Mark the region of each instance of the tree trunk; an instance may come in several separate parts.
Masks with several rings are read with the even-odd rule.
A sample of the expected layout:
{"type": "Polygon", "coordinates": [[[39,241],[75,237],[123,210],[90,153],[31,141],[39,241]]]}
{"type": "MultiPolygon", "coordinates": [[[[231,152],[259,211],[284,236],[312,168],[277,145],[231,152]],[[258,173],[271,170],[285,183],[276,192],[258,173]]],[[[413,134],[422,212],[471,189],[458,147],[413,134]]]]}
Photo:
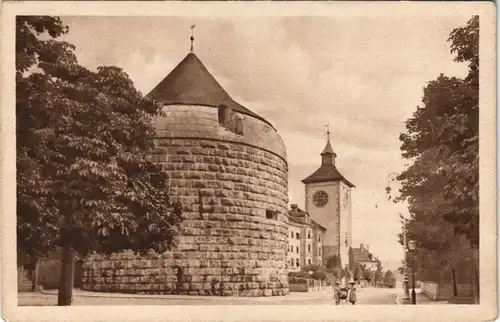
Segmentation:
{"type": "Polygon", "coordinates": [[[479,278],[480,280],[479,273],[479,249],[475,247],[472,250],[473,274],[472,278],[472,282],[473,296],[474,304],[479,304],[480,300],[480,283],[479,278]]]}
{"type": "Polygon", "coordinates": [[[33,265],[32,281],[32,285],[31,290],[32,292],[36,291],[37,281],[38,276],[37,272],[38,264],[38,259],[36,259],[32,261],[33,265]]]}
{"type": "Polygon", "coordinates": [[[457,284],[456,277],[456,273],[453,267],[451,267],[452,283],[452,296],[454,297],[458,295],[457,284]]]}
{"type": "Polygon", "coordinates": [[[59,285],[58,294],[58,306],[70,306],[72,302],[73,281],[74,267],[74,252],[71,246],[64,246],[62,256],[62,260],[61,277],[59,285]]]}

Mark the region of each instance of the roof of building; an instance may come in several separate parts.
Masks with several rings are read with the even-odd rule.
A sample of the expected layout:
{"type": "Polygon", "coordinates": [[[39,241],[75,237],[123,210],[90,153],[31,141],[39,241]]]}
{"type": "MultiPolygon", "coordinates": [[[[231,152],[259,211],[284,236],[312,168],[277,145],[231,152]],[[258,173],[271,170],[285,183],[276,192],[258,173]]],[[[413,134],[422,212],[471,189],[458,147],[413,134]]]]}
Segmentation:
{"type": "MultiPolygon", "coordinates": [[[[314,183],[334,181],[342,181],[350,187],[354,187],[354,185],[343,176],[335,166],[334,162],[325,163],[323,162],[321,166],[312,174],[306,178],[301,181],[305,184],[310,183],[314,183]]],[[[336,155],[332,148],[329,139],[321,155],[332,154],[334,158],[336,155]]]]}
{"type": "Polygon", "coordinates": [[[200,105],[217,107],[222,106],[226,106],[240,113],[254,117],[272,126],[272,124],[260,116],[233,100],[217,81],[200,60],[194,53],[190,52],[150,93],[146,95],[146,98],[161,102],[166,105],[180,104],[181,105],[200,105]]]}
{"type": "Polygon", "coordinates": [[[376,262],[372,253],[371,253],[365,248],[350,248],[355,263],[360,262],[376,262]]]}
{"type": "Polygon", "coordinates": [[[297,208],[288,211],[288,217],[291,222],[303,225],[311,226],[312,227],[317,227],[323,230],[327,229],[315,221],[311,218],[310,217],[308,212],[306,212],[299,208],[297,208]]]}
{"type": "Polygon", "coordinates": [[[301,181],[304,183],[313,183],[333,181],[342,181],[350,187],[354,187],[354,185],[343,176],[336,167],[335,165],[331,164],[325,164],[320,166],[315,172],[306,178],[301,181]]]}

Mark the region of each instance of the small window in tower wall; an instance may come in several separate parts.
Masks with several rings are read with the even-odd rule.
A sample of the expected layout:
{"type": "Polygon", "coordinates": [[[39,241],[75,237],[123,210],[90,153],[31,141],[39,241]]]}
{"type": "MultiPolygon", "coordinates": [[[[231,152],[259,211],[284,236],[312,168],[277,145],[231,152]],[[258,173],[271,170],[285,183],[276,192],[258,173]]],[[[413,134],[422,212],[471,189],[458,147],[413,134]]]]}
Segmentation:
{"type": "Polygon", "coordinates": [[[266,210],[266,218],[268,219],[277,220],[278,218],[278,213],[275,211],[270,210],[266,210]]]}
{"type": "Polygon", "coordinates": [[[296,253],[299,253],[299,247],[297,245],[296,249],[296,253]]]}
{"type": "Polygon", "coordinates": [[[311,259],[308,259],[308,264],[311,265],[311,259]]]}
{"type": "Polygon", "coordinates": [[[243,128],[243,121],[241,117],[237,116],[235,120],[235,133],[239,135],[244,135],[243,128]]]}
{"type": "Polygon", "coordinates": [[[300,234],[298,233],[296,233],[296,239],[300,239],[300,234]]]}
{"type": "Polygon", "coordinates": [[[219,125],[223,127],[227,127],[228,125],[228,115],[229,110],[227,106],[219,106],[218,111],[218,115],[219,125]]]}
{"type": "Polygon", "coordinates": [[[311,233],[312,232],[308,231],[308,239],[311,239],[311,233]]]}
{"type": "Polygon", "coordinates": [[[308,252],[311,252],[311,246],[309,243],[308,248],[308,252]]]}

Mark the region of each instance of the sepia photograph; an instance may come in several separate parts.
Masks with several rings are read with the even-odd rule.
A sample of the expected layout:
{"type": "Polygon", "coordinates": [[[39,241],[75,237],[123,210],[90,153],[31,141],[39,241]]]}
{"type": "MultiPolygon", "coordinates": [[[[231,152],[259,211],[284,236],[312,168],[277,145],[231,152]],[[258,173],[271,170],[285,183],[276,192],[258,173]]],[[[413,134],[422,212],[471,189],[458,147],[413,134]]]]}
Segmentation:
{"type": "Polygon", "coordinates": [[[494,36],[483,36],[483,24],[494,30],[494,5],[481,9],[491,13],[486,18],[469,10],[408,10],[393,14],[342,14],[327,6],[331,14],[241,14],[189,14],[194,7],[175,14],[119,14],[54,13],[11,13],[9,20],[12,69],[1,68],[12,82],[11,118],[2,117],[2,124],[15,120],[2,134],[9,132],[13,172],[2,171],[2,178],[10,177],[9,192],[3,183],[3,201],[13,204],[1,217],[12,237],[12,259],[8,262],[11,279],[2,282],[13,287],[12,302],[20,308],[39,310],[43,307],[136,306],[139,311],[148,306],[257,306],[265,308],[320,305],[333,312],[351,312],[375,305],[378,313],[416,306],[423,312],[431,308],[448,312],[464,307],[471,310],[487,303],[492,320],[496,314],[495,106],[494,36]],[[493,74],[482,82],[483,68],[493,74]],[[483,57],[485,38],[490,51],[483,57]]]}

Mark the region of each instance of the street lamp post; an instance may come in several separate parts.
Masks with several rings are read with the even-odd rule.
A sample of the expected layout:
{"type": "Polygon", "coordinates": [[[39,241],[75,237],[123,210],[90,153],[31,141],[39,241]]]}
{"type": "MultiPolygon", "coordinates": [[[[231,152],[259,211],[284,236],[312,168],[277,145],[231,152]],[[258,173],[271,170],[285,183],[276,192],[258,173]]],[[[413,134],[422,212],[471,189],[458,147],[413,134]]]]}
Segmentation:
{"type": "Polygon", "coordinates": [[[411,304],[415,305],[416,303],[415,281],[415,257],[416,241],[414,240],[410,240],[408,243],[409,248],[412,252],[412,285],[411,304]]]}
{"type": "Polygon", "coordinates": [[[407,302],[410,298],[409,293],[409,289],[408,268],[408,260],[407,256],[408,248],[407,242],[406,227],[406,223],[404,223],[404,227],[403,231],[404,235],[404,261],[403,282],[403,287],[404,291],[403,300],[407,302]]]}

